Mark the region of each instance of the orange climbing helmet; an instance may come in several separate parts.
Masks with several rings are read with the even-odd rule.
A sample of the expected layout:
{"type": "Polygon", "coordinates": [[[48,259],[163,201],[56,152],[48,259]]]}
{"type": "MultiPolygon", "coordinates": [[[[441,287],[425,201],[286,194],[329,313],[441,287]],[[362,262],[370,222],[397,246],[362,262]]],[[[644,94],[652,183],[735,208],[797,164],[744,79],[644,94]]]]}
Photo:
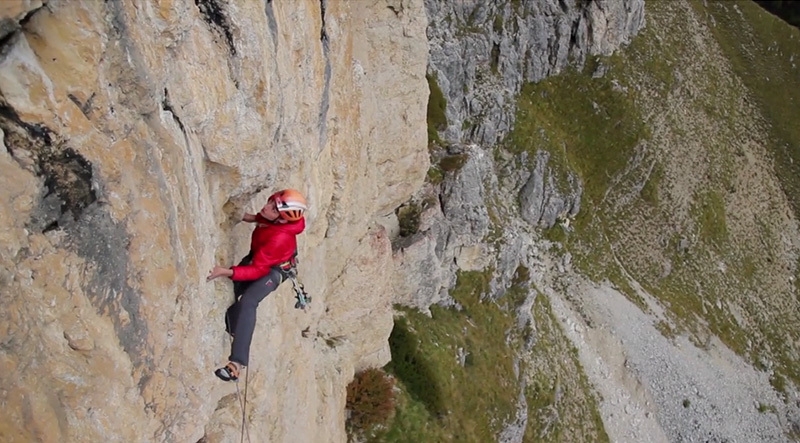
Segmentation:
{"type": "Polygon", "coordinates": [[[287,189],[276,192],[269,197],[269,201],[274,201],[281,217],[285,220],[292,222],[300,220],[302,218],[307,207],[307,202],[304,196],[298,191],[294,189],[287,189]]]}

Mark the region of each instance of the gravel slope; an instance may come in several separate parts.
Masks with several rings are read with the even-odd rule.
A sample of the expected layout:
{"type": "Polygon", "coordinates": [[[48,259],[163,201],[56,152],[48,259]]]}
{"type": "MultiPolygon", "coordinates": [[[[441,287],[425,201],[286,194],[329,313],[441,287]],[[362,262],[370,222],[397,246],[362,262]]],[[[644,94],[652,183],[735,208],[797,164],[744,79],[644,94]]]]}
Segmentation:
{"type": "MultiPolygon", "coordinates": [[[[576,275],[561,275],[558,286],[567,289],[555,290],[551,287],[543,288],[566,332],[576,346],[585,371],[602,396],[601,412],[609,437],[616,442],[778,442],[787,441],[778,418],[784,414],[783,405],[770,385],[766,374],[755,370],[721,343],[712,341],[707,350],[698,348],[683,336],[668,340],[654,326],[659,316],[645,313],[610,285],[595,285],[576,275]]],[[[655,303],[649,295],[642,293],[651,303],[655,303]]]]}

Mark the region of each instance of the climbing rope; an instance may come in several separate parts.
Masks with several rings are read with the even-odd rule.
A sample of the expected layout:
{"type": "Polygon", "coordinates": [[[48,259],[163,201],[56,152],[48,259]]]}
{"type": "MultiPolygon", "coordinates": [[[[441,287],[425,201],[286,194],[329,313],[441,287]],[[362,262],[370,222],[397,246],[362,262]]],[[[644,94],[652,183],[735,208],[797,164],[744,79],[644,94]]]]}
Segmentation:
{"type": "MultiPolygon", "coordinates": [[[[251,443],[248,426],[247,428],[246,423],[246,407],[248,386],[249,374],[249,368],[245,365],[245,380],[244,395],[241,394],[239,387],[239,383],[238,378],[235,382],[237,397],[242,415],[241,430],[241,434],[240,443],[244,442],[245,434],[247,438],[248,443],[251,443]]],[[[229,335],[232,344],[233,337],[229,335]]]]}
{"type": "Polygon", "coordinates": [[[240,393],[238,379],[236,382],[237,397],[239,400],[240,408],[242,412],[241,434],[240,443],[243,443],[246,435],[248,443],[250,443],[250,439],[249,430],[246,424],[246,411],[247,397],[248,387],[249,371],[248,367],[245,367],[245,382],[244,393],[243,397],[240,393]]]}
{"type": "MultiPolygon", "coordinates": [[[[303,285],[297,279],[297,274],[296,267],[292,266],[288,271],[284,271],[287,277],[292,281],[293,289],[295,293],[296,302],[294,308],[306,311],[312,299],[305,290],[303,285]]],[[[249,374],[249,368],[245,366],[245,382],[243,396],[240,391],[238,379],[235,383],[236,387],[237,396],[242,414],[241,431],[240,443],[244,442],[246,435],[248,443],[251,443],[249,432],[249,428],[247,427],[246,414],[247,398],[249,374]]],[[[231,343],[233,341],[233,337],[229,335],[231,343]]]]}

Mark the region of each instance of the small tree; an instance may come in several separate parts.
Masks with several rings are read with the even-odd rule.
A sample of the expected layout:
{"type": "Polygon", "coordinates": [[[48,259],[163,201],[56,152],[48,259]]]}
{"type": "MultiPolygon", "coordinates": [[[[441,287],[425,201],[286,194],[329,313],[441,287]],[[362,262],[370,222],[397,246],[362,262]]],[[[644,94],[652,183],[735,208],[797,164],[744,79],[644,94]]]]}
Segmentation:
{"type": "Polygon", "coordinates": [[[352,434],[365,434],[377,425],[385,424],[393,412],[395,404],[394,379],[379,368],[373,368],[358,372],[347,388],[346,408],[349,412],[347,422],[347,429],[352,434]]]}

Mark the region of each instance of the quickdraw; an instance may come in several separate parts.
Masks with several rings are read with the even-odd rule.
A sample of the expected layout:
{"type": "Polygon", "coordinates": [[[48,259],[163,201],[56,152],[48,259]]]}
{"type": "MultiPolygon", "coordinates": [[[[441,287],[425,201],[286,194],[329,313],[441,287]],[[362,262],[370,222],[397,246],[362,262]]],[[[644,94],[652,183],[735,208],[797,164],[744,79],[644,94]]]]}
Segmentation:
{"type": "Polygon", "coordinates": [[[294,307],[297,309],[301,309],[305,311],[312,300],[312,299],[306,292],[302,283],[298,282],[295,276],[293,274],[290,278],[292,282],[295,293],[296,302],[294,307]]]}
{"type": "Polygon", "coordinates": [[[285,278],[291,280],[295,294],[296,302],[294,306],[297,309],[307,310],[312,300],[311,296],[308,295],[304,288],[303,284],[298,281],[297,276],[297,261],[296,256],[289,261],[290,266],[281,268],[284,274],[285,278]]]}

